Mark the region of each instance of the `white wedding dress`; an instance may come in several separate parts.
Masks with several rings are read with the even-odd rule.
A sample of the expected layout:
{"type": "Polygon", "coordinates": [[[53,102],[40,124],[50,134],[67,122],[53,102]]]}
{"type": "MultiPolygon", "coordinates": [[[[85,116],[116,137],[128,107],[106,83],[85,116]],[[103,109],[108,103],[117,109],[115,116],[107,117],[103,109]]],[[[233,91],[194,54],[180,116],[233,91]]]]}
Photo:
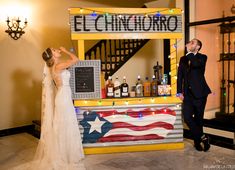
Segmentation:
{"type": "Polygon", "coordinates": [[[85,170],[82,159],[84,157],[82,145],[77,119],[71,96],[71,89],[69,84],[70,74],[69,70],[63,70],[60,75],[61,81],[59,86],[56,88],[48,67],[46,65],[44,68],[43,90],[42,97],[42,113],[41,134],[40,138],[34,158],[31,162],[12,168],[16,170],[22,169],[39,170],[85,170]]]}

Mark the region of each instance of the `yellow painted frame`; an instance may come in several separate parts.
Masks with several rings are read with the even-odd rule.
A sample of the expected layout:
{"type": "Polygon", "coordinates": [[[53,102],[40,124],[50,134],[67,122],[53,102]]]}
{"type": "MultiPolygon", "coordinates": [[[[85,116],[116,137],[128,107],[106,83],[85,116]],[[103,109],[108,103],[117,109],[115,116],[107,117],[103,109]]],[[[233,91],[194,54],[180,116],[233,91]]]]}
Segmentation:
{"type": "Polygon", "coordinates": [[[180,104],[182,103],[181,100],[180,101],[178,97],[174,97],[168,96],[170,97],[153,97],[135,98],[118,98],[106,99],[91,99],[83,100],[85,99],[80,100],[76,100],[74,101],[74,105],[78,107],[87,106],[114,106],[112,105],[118,106],[133,105],[158,104],[180,104]]]}
{"type": "MultiPolygon", "coordinates": [[[[78,42],[78,56],[80,60],[85,60],[85,55],[84,40],[89,40],[110,39],[170,39],[170,45],[171,43],[170,52],[171,56],[170,54],[171,72],[171,93],[173,97],[176,93],[177,65],[177,52],[175,47],[173,45],[177,43],[177,39],[182,39],[183,36],[182,33],[127,33],[114,33],[110,34],[100,33],[83,33],[79,34],[71,33],[71,36],[72,40],[77,40],[78,42]]],[[[70,15],[83,14],[90,14],[94,11],[98,14],[103,14],[107,13],[112,14],[144,14],[155,14],[156,12],[160,12],[161,14],[182,15],[182,10],[178,8],[124,8],[70,8],[69,11],[70,15]]]]}
{"type": "Polygon", "coordinates": [[[90,13],[95,12],[98,14],[103,14],[107,13],[112,14],[148,14],[156,14],[154,13],[159,12],[162,14],[169,14],[180,15],[182,14],[182,10],[179,8],[69,8],[70,13],[71,15],[78,14],[92,14],[90,13]]]}
{"type": "MultiPolygon", "coordinates": [[[[178,39],[182,38],[182,33],[130,33],[114,33],[110,34],[104,33],[81,33],[77,34],[72,32],[71,36],[72,40],[88,40],[109,39],[169,39],[174,38],[178,39]]],[[[107,14],[105,13],[114,14],[144,14],[142,15],[149,14],[156,14],[156,12],[160,12],[161,14],[178,15],[182,15],[182,10],[178,8],[172,8],[174,9],[166,8],[88,8],[85,9],[81,8],[70,8],[69,11],[70,11],[70,15],[83,14],[90,14],[94,11],[98,14],[107,14]]]]}
{"type": "Polygon", "coordinates": [[[184,148],[184,144],[183,142],[180,142],[176,143],[163,143],[146,145],[141,145],[123,146],[114,146],[98,147],[94,147],[90,148],[88,147],[84,148],[84,152],[86,155],[91,154],[104,154],[115,153],[132,152],[146,151],[163,150],[171,150],[182,149],[184,148]]]}
{"type": "Polygon", "coordinates": [[[177,43],[177,39],[170,39],[170,61],[171,77],[171,94],[175,96],[177,92],[177,48],[175,48],[175,46],[177,43]]]}
{"type": "MultiPolygon", "coordinates": [[[[177,58],[177,50],[174,45],[176,45],[178,39],[182,39],[183,36],[182,33],[119,33],[106,34],[102,33],[83,33],[79,34],[71,33],[72,40],[77,40],[78,48],[78,56],[80,60],[85,60],[85,55],[84,40],[114,39],[170,39],[170,47],[171,81],[171,92],[172,96],[168,97],[160,97],[138,98],[114,99],[103,99],[75,100],[74,105],[78,107],[87,106],[100,106],[98,105],[107,106],[111,106],[115,101],[115,106],[119,105],[123,105],[150,104],[178,104],[183,103],[175,96],[176,92],[177,58]]],[[[103,14],[107,13],[114,14],[155,14],[158,10],[161,14],[182,15],[182,10],[177,8],[170,9],[168,8],[85,8],[70,8],[69,11],[70,15],[83,14],[90,14],[94,11],[98,14],[103,14]]],[[[178,143],[164,143],[145,145],[121,146],[94,147],[85,147],[84,150],[85,154],[98,154],[109,153],[126,152],[147,151],[160,150],[179,149],[183,149],[184,145],[183,141],[178,143]]]]}

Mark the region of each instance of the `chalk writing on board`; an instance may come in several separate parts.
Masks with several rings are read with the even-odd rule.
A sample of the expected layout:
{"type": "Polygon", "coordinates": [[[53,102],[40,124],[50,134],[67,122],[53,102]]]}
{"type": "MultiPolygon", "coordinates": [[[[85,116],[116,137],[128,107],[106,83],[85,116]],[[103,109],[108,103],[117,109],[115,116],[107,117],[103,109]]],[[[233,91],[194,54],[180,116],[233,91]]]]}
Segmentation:
{"type": "Polygon", "coordinates": [[[94,68],[92,67],[76,67],[75,70],[75,90],[76,94],[78,92],[94,92],[94,68]]]}

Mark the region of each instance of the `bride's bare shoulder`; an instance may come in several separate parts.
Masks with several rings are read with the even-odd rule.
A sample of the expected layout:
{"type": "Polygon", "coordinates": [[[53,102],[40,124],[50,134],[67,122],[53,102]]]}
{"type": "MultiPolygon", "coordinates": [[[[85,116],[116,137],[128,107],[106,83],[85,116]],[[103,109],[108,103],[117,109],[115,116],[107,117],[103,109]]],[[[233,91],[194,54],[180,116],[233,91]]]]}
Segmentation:
{"type": "Polygon", "coordinates": [[[56,64],[52,67],[52,72],[53,74],[57,74],[61,73],[62,70],[61,69],[59,65],[59,64],[60,63],[56,64]]]}

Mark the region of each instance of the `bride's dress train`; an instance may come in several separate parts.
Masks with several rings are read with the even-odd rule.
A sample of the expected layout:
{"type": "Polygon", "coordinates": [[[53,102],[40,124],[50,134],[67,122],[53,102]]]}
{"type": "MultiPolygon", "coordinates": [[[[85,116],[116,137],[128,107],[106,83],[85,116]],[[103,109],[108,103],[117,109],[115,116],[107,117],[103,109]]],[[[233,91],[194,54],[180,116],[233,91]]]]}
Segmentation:
{"type": "Polygon", "coordinates": [[[85,168],[82,160],[84,157],[81,139],[78,124],[74,107],[72,102],[71,93],[71,89],[69,85],[70,73],[68,70],[62,70],[61,75],[62,84],[58,87],[54,89],[54,85],[52,79],[49,69],[45,65],[44,72],[43,88],[42,103],[42,114],[41,135],[33,161],[13,168],[15,170],[23,169],[38,170],[84,170],[85,168]],[[55,96],[53,91],[57,91],[55,96]]]}

